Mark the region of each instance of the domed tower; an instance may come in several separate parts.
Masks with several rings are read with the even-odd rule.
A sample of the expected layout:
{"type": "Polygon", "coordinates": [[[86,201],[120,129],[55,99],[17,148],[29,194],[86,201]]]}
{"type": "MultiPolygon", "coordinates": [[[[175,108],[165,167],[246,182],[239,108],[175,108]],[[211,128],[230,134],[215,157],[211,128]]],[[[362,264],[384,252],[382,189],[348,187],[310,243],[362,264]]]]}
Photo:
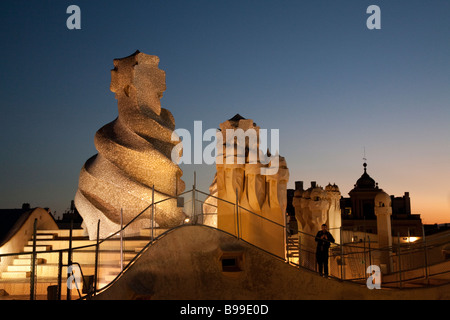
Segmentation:
{"type": "MultiPolygon", "coordinates": [[[[378,242],[379,248],[388,248],[392,247],[391,215],[392,215],[391,199],[389,195],[384,191],[380,191],[375,197],[375,205],[374,209],[377,220],[377,226],[378,242]]],[[[389,250],[380,250],[379,256],[380,262],[380,268],[385,272],[390,269],[391,265],[391,254],[389,250]]]]}
{"type": "Polygon", "coordinates": [[[375,205],[374,198],[378,194],[380,190],[377,183],[375,181],[367,172],[367,163],[362,164],[364,168],[364,172],[361,176],[356,182],[355,186],[349,193],[351,200],[352,207],[353,213],[353,218],[358,219],[375,220],[374,205],[375,205]]]}
{"type": "Polygon", "coordinates": [[[376,187],[376,183],[374,179],[370,177],[370,176],[367,172],[367,163],[363,163],[364,171],[363,175],[357,180],[355,187],[361,189],[373,189],[376,187]]]}

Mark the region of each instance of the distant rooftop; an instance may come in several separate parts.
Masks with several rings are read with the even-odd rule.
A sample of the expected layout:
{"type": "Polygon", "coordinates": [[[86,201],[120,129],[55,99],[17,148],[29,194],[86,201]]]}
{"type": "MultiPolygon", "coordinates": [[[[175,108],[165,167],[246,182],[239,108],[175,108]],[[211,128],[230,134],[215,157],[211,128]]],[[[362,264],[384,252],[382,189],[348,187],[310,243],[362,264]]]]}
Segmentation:
{"type": "Polygon", "coordinates": [[[21,209],[0,209],[0,247],[8,239],[12,232],[13,235],[15,231],[15,226],[20,227],[24,221],[26,221],[27,217],[33,212],[34,208],[33,209],[28,206],[24,205],[21,209]]]}

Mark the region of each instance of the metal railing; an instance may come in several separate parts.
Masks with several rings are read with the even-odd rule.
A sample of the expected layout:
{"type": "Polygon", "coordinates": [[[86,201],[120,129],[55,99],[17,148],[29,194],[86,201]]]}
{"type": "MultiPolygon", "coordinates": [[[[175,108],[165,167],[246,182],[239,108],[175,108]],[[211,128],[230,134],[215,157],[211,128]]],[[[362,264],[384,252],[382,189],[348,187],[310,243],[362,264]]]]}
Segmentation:
{"type": "MultiPolygon", "coordinates": [[[[285,262],[301,269],[318,270],[315,258],[314,236],[300,231],[295,235],[289,235],[286,225],[269,219],[253,212],[240,204],[237,198],[235,202],[225,200],[196,189],[195,181],[192,190],[186,191],[175,197],[167,196],[159,201],[155,201],[138,214],[124,226],[122,217],[120,230],[100,240],[100,220],[97,226],[97,238],[87,245],[77,246],[78,236],[73,236],[71,227],[68,239],[69,247],[55,250],[42,250],[37,246],[36,227],[32,238],[33,243],[31,252],[27,252],[0,254],[0,259],[8,257],[29,258],[31,262],[30,283],[30,301],[36,298],[36,287],[41,283],[54,290],[54,299],[61,299],[64,286],[66,282],[66,299],[70,300],[73,293],[67,279],[78,277],[72,266],[78,266],[75,271],[79,271],[83,284],[83,293],[76,287],[79,299],[88,299],[102,292],[115,283],[128,268],[132,266],[145,251],[160,239],[182,226],[185,222],[176,227],[161,231],[154,223],[158,207],[168,201],[192,196],[184,202],[185,212],[191,210],[189,224],[205,224],[205,220],[213,216],[204,211],[204,206],[217,207],[223,204],[233,207],[234,230],[222,230],[238,239],[258,248],[285,262]],[[253,238],[244,221],[252,228],[257,228],[263,225],[279,237],[284,237],[283,254],[278,254],[261,244],[257,238],[253,238]],[[37,278],[39,263],[43,256],[47,260],[47,264],[57,267],[57,277],[49,277],[44,274],[41,279],[37,278]],[[141,223],[140,219],[149,219],[148,235],[137,233],[135,223],[141,223]],[[117,273],[110,275],[104,273],[112,268],[117,268],[117,273]],[[121,245],[117,256],[117,241],[121,245]],[[215,201],[207,203],[202,197],[215,201]],[[100,279],[106,279],[104,284],[100,284],[100,279]],[[297,255],[293,258],[291,253],[296,251],[297,255]],[[91,255],[81,255],[86,252],[91,252],[91,255]],[[68,278],[63,277],[64,272],[68,278]],[[298,240],[297,244],[292,240],[298,240]]],[[[367,279],[366,268],[375,262],[381,252],[389,252],[392,263],[389,272],[383,279],[383,286],[403,288],[413,281],[421,281],[425,285],[450,283],[450,261],[438,255],[442,248],[450,243],[448,238],[436,239],[431,243],[426,243],[425,238],[420,242],[409,244],[399,243],[387,248],[379,248],[368,238],[359,243],[331,244],[329,258],[329,276],[342,280],[362,283],[367,279]]]]}
{"type": "MultiPolygon", "coordinates": [[[[450,283],[450,261],[449,256],[444,254],[443,248],[450,245],[448,234],[440,237],[433,237],[433,243],[427,243],[425,237],[413,243],[402,243],[398,240],[402,237],[394,238],[393,245],[388,247],[378,247],[377,243],[371,240],[369,236],[357,242],[339,244],[331,243],[329,251],[329,277],[356,282],[365,284],[368,276],[367,268],[372,265],[380,265],[380,261],[387,262],[379,258],[383,256],[388,256],[387,265],[382,264],[383,280],[383,287],[402,288],[417,287],[446,284],[450,283]]],[[[317,271],[315,236],[300,231],[293,237],[298,237],[298,261],[289,262],[298,267],[305,268],[313,271],[317,271]]]]}
{"type": "MultiPolygon", "coordinates": [[[[36,221],[34,223],[34,231],[31,237],[31,252],[0,253],[0,259],[9,259],[12,264],[12,259],[20,260],[14,267],[27,270],[27,265],[21,262],[29,261],[29,271],[24,271],[30,284],[29,300],[35,300],[38,286],[44,284],[47,288],[47,298],[52,289],[52,299],[60,299],[66,286],[66,299],[71,300],[72,290],[77,290],[79,299],[88,299],[104,289],[99,287],[100,275],[104,278],[108,275],[101,272],[112,268],[119,268],[118,277],[122,274],[125,269],[153,242],[162,236],[156,237],[155,232],[156,228],[154,223],[157,206],[169,200],[176,200],[191,191],[187,191],[175,197],[168,196],[161,200],[153,202],[138,214],[123,227],[121,214],[121,229],[103,239],[99,238],[101,225],[99,220],[97,226],[97,238],[86,245],[76,246],[79,236],[72,236],[72,226],[69,231],[69,236],[56,239],[68,242],[68,248],[48,250],[39,246],[37,238],[36,221]],[[150,219],[147,239],[143,240],[147,235],[141,235],[134,230],[127,232],[140,219],[150,219]],[[67,282],[68,279],[79,280],[83,285],[83,296],[81,293],[77,282],[71,283],[67,282]],[[141,241],[142,250],[137,253],[134,242],[141,241]],[[52,269],[52,272],[38,272],[38,269],[52,269]],[[125,254],[129,255],[130,260],[124,265],[125,254]],[[119,257],[116,249],[118,240],[120,244],[119,257]],[[148,211],[152,211],[150,217],[143,217],[148,211]],[[67,274],[67,278],[63,279],[63,273],[67,274]],[[89,255],[82,254],[87,252],[94,253],[89,255]],[[70,272],[64,272],[65,268],[70,272]]],[[[17,279],[6,280],[2,279],[3,283],[16,283],[17,279]]],[[[23,278],[21,284],[27,281],[23,278]]],[[[85,236],[83,239],[86,243],[85,236]]]]}
{"type": "MultiPolygon", "coordinates": [[[[0,255],[0,259],[4,257],[14,257],[29,256],[31,261],[30,284],[30,300],[36,299],[36,288],[38,283],[43,283],[53,290],[53,299],[61,299],[65,287],[67,300],[71,299],[75,287],[79,299],[89,299],[110,287],[129,267],[135,263],[145,250],[167,234],[187,223],[192,224],[203,224],[203,220],[208,214],[202,211],[204,202],[198,198],[202,196],[214,197],[196,188],[195,181],[192,190],[188,190],[175,197],[167,196],[162,200],[154,201],[154,187],[152,191],[152,203],[138,214],[124,226],[121,210],[120,229],[103,239],[99,239],[101,226],[99,219],[97,226],[97,238],[86,245],[77,245],[78,236],[72,236],[72,228],[70,228],[68,237],[63,239],[68,242],[68,248],[47,250],[41,250],[36,244],[37,236],[36,229],[31,238],[33,242],[32,252],[9,253],[0,255]],[[158,206],[169,200],[177,200],[190,194],[191,198],[184,202],[185,211],[191,210],[189,222],[184,222],[180,225],[158,234],[155,232],[161,230],[156,227],[154,222],[158,206]],[[57,267],[57,276],[42,276],[38,278],[38,266],[42,256],[47,260],[45,266],[49,267],[49,264],[57,267]],[[143,219],[149,219],[149,228],[146,236],[135,232],[137,228],[132,225],[143,219]],[[109,276],[102,272],[112,267],[118,268],[118,272],[104,285],[100,285],[100,279],[109,276]],[[119,254],[120,259],[117,259],[117,250],[112,250],[119,240],[120,245],[119,254]],[[79,289],[76,279],[83,283],[83,295],[79,289]],[[136,242],[142,241],[142,246],[136,249],[136,242]],[[80,255],[90,251],[91,255],[80,255]],[[74,283],[66,281],[73,278],[74,283]],[[145,240],[141,240],[147,236],[145,240]]],[[[285,260],[285,256],[275,254],[251,240],[241,227],[241,220],[250,215],[254,217],[257,224],[263,223],[273,225],[285,236],[285,226],[255,213],[240,205],[238,201],[232,202],[215,197],[217,201],[233,206],[235,230],[222,230],[238,239],[261,249],[279,259],[285,260]]]]}

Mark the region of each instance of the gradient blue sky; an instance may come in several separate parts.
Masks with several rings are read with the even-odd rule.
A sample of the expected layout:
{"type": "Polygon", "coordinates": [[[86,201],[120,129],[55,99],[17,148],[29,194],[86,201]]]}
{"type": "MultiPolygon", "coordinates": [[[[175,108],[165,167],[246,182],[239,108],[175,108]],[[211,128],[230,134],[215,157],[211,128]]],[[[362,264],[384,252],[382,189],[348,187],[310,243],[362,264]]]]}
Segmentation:
{"type": "MultiPolygon", "coordinates": [[[[161,57],[160,68],[166,71],[167,89],[161,103],[174,114],[177,127],[192,130],[194,120],[202,120],[204,128],[214,128],[237,113],[254,120],[261,128],[280,129],[280,153],[286,157],[290,171],[290,189],[296,180],[315,181],[324,186],[329,182],[337,184],[345,197],[363,171],[363,151],[365,146],[369,173],[387,193],[399,196],[410,191],[413,213],[420,213],[425,223],[450,222],[450,104],[450,1],[362,1],[211,1],[196,0],[174,1],[43,1],[1,0],[0,5],[0,69],[1,116],[0,121],[0,208],[20,207],[23,202],[50,208],[60,214],[69,207],[77,188],[79,171],[86,160],[95,153],[94,133],[117,116],[117,103],[109,89],[113,59],[128,56],[136,50],[161,57]],[[66,8],[74,3],[81,8],[81,30],[68,30],[66,8]],[[366,8],[374,3],[381,8],[381,30],[368,30],[366,8]]],[[[200,189],[207,190],[215,172],[214,166],[183,165],[185,183],[190,188],[195,169],[200,189]]]]}

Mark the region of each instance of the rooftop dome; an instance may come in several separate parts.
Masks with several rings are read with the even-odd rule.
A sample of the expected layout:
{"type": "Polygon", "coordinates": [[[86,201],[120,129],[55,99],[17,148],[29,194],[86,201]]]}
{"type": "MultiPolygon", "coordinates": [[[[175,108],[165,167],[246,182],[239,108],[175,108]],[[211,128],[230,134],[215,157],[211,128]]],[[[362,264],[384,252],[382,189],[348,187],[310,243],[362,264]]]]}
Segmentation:
{"type": "Polygon", "coordinates": [[[372,189],[376,188],[376,183],[374,179],[370,177],[366,170],[367,164],[365,163],[363,164],[364,168],[364,172],[362,176],[357,180],[355,187],[357,188],[372,189]]]}
{"type": "Polygon", "coordinates": [[[374,203],[375,201],[375,206],[382,207],[391,207],[391,198],[386,192],[382,191],[381,191],[375,196],[374,203]]]}

